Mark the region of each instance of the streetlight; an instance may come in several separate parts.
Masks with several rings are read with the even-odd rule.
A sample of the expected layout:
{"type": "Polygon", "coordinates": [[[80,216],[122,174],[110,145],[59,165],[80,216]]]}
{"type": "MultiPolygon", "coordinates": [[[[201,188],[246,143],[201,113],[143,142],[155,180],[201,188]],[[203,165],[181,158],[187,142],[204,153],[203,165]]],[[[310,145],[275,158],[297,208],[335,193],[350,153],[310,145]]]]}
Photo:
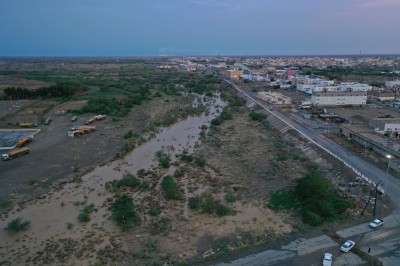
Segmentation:
{"type": "Polygon", "coordinates": [[[386,155],[386,158],[388,158],[387,170],[385,183],[384,190],[385,196],[386,198],[386,192],[387,194],[386,189],[387,181],[389,173],[389,170],[390,160],[392,156],[390,155],[386,155]]]}

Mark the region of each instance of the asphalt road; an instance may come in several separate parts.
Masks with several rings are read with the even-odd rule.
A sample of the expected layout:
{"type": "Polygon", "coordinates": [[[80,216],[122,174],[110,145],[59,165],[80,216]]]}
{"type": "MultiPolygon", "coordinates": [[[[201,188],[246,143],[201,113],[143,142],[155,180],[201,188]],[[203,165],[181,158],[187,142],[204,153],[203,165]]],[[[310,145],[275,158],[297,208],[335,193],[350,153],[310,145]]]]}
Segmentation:
{"type": "MultiPolygon", "coordinates": [[[[359,157],[326,138],[317,132],[309,129],[302,125],[301,121],[296,121],[275,110],[270,110],[270,106],[262,101],[241,90],[239,87],[228,80],[225,80],[239,91],[266,110],[269,114],[274,116],[282,121],[292,128],[298,131],[301,135],[320,147],[340,160],[354,171],[358,175],[373,182],[382,184],[382,188],[386,188],[386,193],[396,205],[395,211],[388,216],[383,218],[385,222],[383,228],[376,230],[370,229],[367,224],[363,224],[335,232],[346,239],[351,239],[355,241],[357,248],[369,255],[369,259],[377,258],[386,266],[400,266],[400,180],[390,175],[359,157]]],[[[233,265],[260,266],[269,265],[321,265],[324,252],[332,253],[334,258],[334,265],[371,265],[367,258],[361,258],[354,253],[343,253],[339,251],[339,244],[335,242],[326,235],[323,235],[308,239],[298,239],[280,247],[279,249],[271,249],[229,262],[216,264],[220,266],[233,265]]]]}

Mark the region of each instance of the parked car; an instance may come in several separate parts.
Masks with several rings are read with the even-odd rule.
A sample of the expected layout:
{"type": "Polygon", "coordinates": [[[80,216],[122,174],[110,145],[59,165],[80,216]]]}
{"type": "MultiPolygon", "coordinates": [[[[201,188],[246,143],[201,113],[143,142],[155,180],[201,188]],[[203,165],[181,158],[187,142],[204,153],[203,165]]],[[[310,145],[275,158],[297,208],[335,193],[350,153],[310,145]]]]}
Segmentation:
{"type": "Polygon", "coordinates": [[[354,247],[355,243],[355,242],[351,240],[347,240],[340,248],[340,250],[347,253],[348,252],[354,247]]]}
{"type": "Polygon", "coordinates": [[[329,253],[325,253],[324,255],[323,262],[323,266],[331,266],[332,264],[332,254],[329,253]]]}
{"type": "Polygon", "coordinates": [[[380,219],[377,219],[373,220],[373,221],[369,223],[369,226],[374,229],[376,229],[381,226],[382,226],[384,222],[382,222],[384,221],[380,219]]]}

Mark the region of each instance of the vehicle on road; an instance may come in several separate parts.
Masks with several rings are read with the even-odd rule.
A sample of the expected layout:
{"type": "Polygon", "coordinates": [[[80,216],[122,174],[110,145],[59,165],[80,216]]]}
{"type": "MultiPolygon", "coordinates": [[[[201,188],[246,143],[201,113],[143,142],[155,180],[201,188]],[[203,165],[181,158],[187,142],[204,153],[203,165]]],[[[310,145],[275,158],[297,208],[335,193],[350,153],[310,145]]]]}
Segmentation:
{"type": "Polygon", "coordinates": [[[340,248],[340,250],[347,253],[348,252],[355,246],[355,242],[351,240],[347,240],[340,248]]]}
{"type": "Polygon", "coordinates": [[[369,223],[369,226],[374,229],[376,229],[381,226],[382,226],[384,222],[382,222],[384,221],[380,219],[377,219],[373,220],[373,221],[369,223]]]}
{"type": "Polygon", "coordinates": [[[29,148],[24,147],[24,148],[19,149],[2,154],[1,158],[3,161],[7,161],[14,158],[24,155],[28,153],[29,153],[29,148]]]}
{"type": "Polygon", "coordinates": [[[331,266],[332,264],[332,254],[330,253],[325,253],[323,259],[323,266],[331,266]]]}
{"type": "Polygon", "coordinates": [[[26,145],[27,144],[32,141],[32,137],[25,137],[21,139],[16,143],[17,148],[18,147],[22,147],[26,145]]]}

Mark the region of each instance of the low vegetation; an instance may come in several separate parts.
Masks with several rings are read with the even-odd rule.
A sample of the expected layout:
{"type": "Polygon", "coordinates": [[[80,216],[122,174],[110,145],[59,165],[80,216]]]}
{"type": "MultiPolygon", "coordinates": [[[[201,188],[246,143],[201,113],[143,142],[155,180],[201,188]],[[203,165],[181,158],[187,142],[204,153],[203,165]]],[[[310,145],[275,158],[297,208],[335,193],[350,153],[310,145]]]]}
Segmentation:
{"type": "Polygon", "coordinates": [[[135,176],[130,173],[126,173],[123,177],[123,178],[119,180],[115,180],[108,182],[107,182],[105,186],[107,190],[114,191],[116,191],[124,187],[136,188],[137,187],[141,184],[140,180],[135,176]]]}
{"type": "Polygon", "coordinates": [[[11,220],[4,229],[5,230],[11,233],[13,232],[17,232],[22,231],[29,229],[31,222],[29,221],[23,221],[22,218],[17,218],[12,220],[11,220]]]}
{"type": "Polygon", "coordinates": [[[161,183],[161,186],[162,188],[166,199],[179,200],[180,200],[183,198],[179,190],[179,188],[173,177],[169,175],[168,175],[164,177],[161,183]]]}
{"type": "Polygon", "coordinates": [[[80,222],[86,222],[90,221],[90,215],[94,210],[94,204],[91,204],[84,207],[79,214],[77,218],[80,222]]]}
{"type": "Polygon", "coordinates": [[[135,206],[132,200],[129,196],[124,194],[124,195],[119,196],[116,200],[112,205],[112,218],[123,231],[129,230],[131,228],[140,220],[139,214],[137,212],[135,208],[135,206]]]}
{"type": "Polygon", "coordinates": [[[299,209],[304,223],[315,226],[319,225],[325,222],[331,222],[335,220],[344,218],[346,209],[354,207],[354,204],[346,200],[338,198],[331,190],[329,182],[318,172],[310,172],[300,179],[294,191],[283,190],[279,190],[271,194],[269,206],[274,210],[293,209],[299,209]]]}

